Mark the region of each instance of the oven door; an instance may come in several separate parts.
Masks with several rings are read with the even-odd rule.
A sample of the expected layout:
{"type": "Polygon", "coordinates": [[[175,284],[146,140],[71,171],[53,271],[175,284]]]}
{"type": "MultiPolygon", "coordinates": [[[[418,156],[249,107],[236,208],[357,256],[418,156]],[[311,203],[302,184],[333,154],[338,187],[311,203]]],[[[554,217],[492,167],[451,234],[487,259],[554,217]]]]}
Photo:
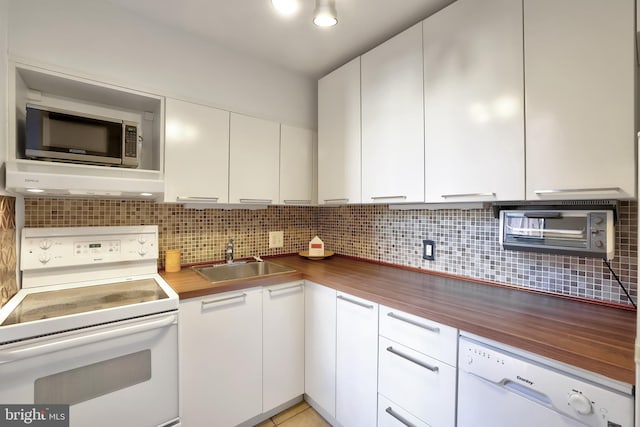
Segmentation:
{"type": "Polygon", "coordinates": [[[178,358],[177,313],[168,314],[162,314],[13,343],[0,347],[0,376],[2,383],[0,390],[0,402],[12,404],[70,404],[70,427],[127,425],[144,427],[173,426],[179,424],[178,397],[178,358]]]}

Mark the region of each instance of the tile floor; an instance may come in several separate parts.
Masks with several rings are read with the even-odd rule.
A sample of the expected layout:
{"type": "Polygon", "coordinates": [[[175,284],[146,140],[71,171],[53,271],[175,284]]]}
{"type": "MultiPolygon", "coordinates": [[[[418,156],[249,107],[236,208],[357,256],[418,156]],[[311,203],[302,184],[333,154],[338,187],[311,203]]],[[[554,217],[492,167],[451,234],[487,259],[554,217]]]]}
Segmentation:
{"type": "Polygon", "coordinates": [[[289,427],[331,427],[314,409],[309,406],[307,402],[303,401],[285,410],[265,421],[255,427],[272,427],[276,426],[289,427]]]}

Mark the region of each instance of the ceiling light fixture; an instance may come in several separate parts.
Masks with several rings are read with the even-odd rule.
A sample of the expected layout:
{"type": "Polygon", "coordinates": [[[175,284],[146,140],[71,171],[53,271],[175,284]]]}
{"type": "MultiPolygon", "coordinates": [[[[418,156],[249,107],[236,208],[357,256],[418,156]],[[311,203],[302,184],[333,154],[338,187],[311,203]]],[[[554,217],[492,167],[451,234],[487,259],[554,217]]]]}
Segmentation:
{"type": "Polygon", "coordinates": [[[337,24],[337,14],[334,0],[316,0],[316,6],[313,21],[315,25],[322,27],[329,27],[333,26],[337,24]]]}
{"type": "Polygon", "coordinates": [[[295,14],[298,10],[300,5],[298,0],[272,0],[272,4],[278,12],[284,15],[289,16],[295,14]]]}

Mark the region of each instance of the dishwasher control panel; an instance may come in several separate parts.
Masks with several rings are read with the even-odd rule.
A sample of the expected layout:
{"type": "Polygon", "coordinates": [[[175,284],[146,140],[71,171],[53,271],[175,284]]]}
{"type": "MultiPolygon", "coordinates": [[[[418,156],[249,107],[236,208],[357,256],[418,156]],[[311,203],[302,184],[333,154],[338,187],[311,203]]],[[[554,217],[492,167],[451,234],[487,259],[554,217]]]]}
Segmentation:
{"type": "MultiPolygon", "coordinates": [[[[548,417],[551,411],[555,412],[557,417],[566,420],[556,425],[569,425],[597,427],[633,427],[634,411],[633,397],[598,383],[598,375],[585,371],[583,376],[575,375],[579,368],[572,368],[570,372],[563,369],[566,365],[547,359],[549,363],[541,363],[542,357],[533,354],[532,359],[461,335],[459,349],[459,399],[465,399],[465,387],[476,383],[479,388],[472,393],[476,394],[483,388],[482,399],[492,400],[492,396],[497,400],[481,403],[490,408],[502,407],[517,408],[519,402],[532,408],[537,408],[548,417]],[[566,424],[567,418],[575,422],[566,424]],[[503,400],[513,398],[512,402],[503,400]]],[[[555,427],[548,424],[539,424],[549,427],[555,427]]]]}

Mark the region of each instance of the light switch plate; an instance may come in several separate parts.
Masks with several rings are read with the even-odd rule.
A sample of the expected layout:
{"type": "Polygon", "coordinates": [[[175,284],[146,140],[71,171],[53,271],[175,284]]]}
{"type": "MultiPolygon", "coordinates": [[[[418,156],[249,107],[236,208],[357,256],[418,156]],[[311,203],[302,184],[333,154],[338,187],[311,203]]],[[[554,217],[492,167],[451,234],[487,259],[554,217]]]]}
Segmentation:
{"type": "Polygon", "coordinates": [[[273,232],[269,232],[269,248],[279,248],[283,247],[283,231],[271,231],[273,232]]]}
{"type": "Polygon", "coordinates": [[[435,260],[435,242],[432,240],[423,240],[423,258],[427,260],[435,260]]]}

